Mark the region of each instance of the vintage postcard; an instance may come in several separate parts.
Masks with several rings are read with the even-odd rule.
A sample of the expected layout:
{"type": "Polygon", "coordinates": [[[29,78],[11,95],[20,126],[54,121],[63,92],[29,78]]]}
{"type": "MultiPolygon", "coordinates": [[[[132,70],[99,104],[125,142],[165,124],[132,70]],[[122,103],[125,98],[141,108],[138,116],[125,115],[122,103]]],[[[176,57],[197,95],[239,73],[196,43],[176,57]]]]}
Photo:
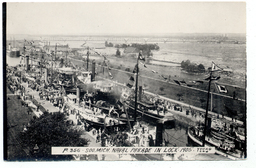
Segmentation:
{"type": "Polygon", "coordinates": [[[247,159],[247,134],[246,85],[247,81],[246,24],[246,2],[111,2],[43,3],[3,3],[4,33],[3,54],[4,68],[4,161],[18,161],[235,161],[247,159]]]}

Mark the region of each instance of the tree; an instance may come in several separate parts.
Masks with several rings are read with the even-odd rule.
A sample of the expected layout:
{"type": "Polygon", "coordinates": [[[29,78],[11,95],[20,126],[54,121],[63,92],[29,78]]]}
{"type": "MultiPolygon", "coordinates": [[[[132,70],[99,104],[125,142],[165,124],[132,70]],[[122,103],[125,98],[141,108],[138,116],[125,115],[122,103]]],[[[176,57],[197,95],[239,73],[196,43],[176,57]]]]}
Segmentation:
{"type": "Polygon", "coordinates": [[[105,47],[108,47],[108,41],[105,41],[105,47]]]}
{"type": "Polygon", "coordinates": [[[183,61],[181,62],[181,66],[183,69],[187,69],[187,67],[191,64],[190,61],[191,60],[185,60],[187,61],[183,61]]]}
{"type": "Polygon", "coordinates": [[[120,57],[121,55],[121,53],[119,49],[117,49],[116,54],[116,56],[120,57]]]}
{"type": "Polygon", "coordinates": [[[205,72],[205,68],[204,65],[200,64],[199,63],[198,68],[199,72],[205,72]]]}
{"type": "Polygon", "coordinates": [[[28,127],[26,132],[20,134],[20,138],[23,146],[29,149],[33,157],[39,160],[71,160],[73,157],[70,155],[51,155],[51,146],[85,146],[88,144],[88,140],[81,137],[82,132],[75,129],[72,123],[68,121],[66,116],[62,113],[45,113],[38,118],[34,119],[30,122],[30,126],[28,127]],[[36,144],[39,148],[36,154],[34,152],[34,148],[36,144]]]}

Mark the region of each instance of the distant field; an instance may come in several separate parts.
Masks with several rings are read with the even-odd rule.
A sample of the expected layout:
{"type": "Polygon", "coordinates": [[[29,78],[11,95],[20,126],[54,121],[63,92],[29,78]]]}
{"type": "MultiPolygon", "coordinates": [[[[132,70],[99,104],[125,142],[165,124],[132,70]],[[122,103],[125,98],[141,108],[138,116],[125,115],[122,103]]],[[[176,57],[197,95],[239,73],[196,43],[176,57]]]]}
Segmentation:
{"type": "MultiPolygon", "coordinates": [[[[224,83],[228,83],[233,85],[237,85],[245,88],[246,66],[246,44],[216,43],[181,42],[175,42],[173,43],[159,43],[160,51],[152,50],[153,54],[153,59],[158,60],[175,62],[180,63],[184,60],[189,59],[192,63],[203,64],[206,68],[211,67],[212,61],[221,67],[225,69],[233,69],[233,74],[229,76],[225,75],[221,75],[220,82],[224,83]]],[[[127,67],[131,67],[135,62],[131,56],[122,55],[122,59],[113,56],[116,54],[116,48],[110,47],[105,48],[107,49],[98,49],[99,52],[107,54],[111,64],[115,65],[117,66],[121,64],[127,67]]],[[[182,72],[180,67],[177,67],[177,65],[167,64],[166,62],[162,62],[163,67],[157,66],[153,66],[154,70],[159,70],[165,75],[175,75],[185,79],[191,78],[192,81],[196,77],[198,78],[203,76],[198,76],[189,74],[189,75],[182,72]]],[[[160,65],[160,62],[155,63],[160,65]]]]}

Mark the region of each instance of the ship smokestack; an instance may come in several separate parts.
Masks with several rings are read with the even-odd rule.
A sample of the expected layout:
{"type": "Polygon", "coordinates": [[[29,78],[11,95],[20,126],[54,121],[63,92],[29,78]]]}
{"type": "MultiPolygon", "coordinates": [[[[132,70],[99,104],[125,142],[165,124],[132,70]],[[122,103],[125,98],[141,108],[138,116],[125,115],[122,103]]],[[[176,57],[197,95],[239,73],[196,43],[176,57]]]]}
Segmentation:
{"type": "Polygon", "coordinates": [[[71,79],[72,77],[72,85],[76,84],[75,83],[75,78],[73,73],[71,79]]]}
{"type": "Polygon", "coordinates": [[[77,86],[76,94],[77,98],[77,103],[79,106],[80,100],[80,90],[77,86]]]}
{"type": "Polygon", "coordinates": [[[92,70],[91,81],[95,81],[95,61],[93,61],[92,64],[92,70]]]}
{"type": "Polygon", "coordinates": [[[139,101],[141,101],[142,97],[142,86],[139,86],[139,101]]]}
{"type": "Polygon", "coordinates": [[[210,118],[208,118],[207,129],[207,133],[210,133],[211,127],[211,123],[212,119],[210,118]]]}
{"type": "Polygon", "coordinates": [[[29,62],[29,56],[27,54],[25,62],[25,70],[28,71],[29,71],[30,67],[29,62]]]}
{"type": "Polygon", "coordinates": [[[44,70],[45,78],[45,82],[47,82],[48,78],[48,69],[46,67],[44,70]]]}
{"type": "Polygon", "coordinates": [[[156,131],[155,146],[162,146],[163,138],[163,136],[164,124],[160,121],[157,122],[156,131]]]}

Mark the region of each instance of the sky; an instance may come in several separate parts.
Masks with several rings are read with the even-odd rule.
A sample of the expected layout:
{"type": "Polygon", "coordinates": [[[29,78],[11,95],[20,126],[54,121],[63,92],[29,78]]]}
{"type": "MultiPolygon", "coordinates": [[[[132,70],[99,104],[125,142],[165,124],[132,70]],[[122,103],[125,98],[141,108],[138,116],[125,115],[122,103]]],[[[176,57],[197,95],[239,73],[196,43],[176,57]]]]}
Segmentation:
{"type": "Polygon", "coordinates": [[[56,35],[54,34],[65,35],[92,34],[166,34],[177,33],[246,33],[246,3],[242,2],[182,2],[118,2],[111,3],[103,2],[93,3],[88,2],[80,3],[64,3],[7,3],[7,34],[28,34],[37,35],[41,34],[56,35]]]}

